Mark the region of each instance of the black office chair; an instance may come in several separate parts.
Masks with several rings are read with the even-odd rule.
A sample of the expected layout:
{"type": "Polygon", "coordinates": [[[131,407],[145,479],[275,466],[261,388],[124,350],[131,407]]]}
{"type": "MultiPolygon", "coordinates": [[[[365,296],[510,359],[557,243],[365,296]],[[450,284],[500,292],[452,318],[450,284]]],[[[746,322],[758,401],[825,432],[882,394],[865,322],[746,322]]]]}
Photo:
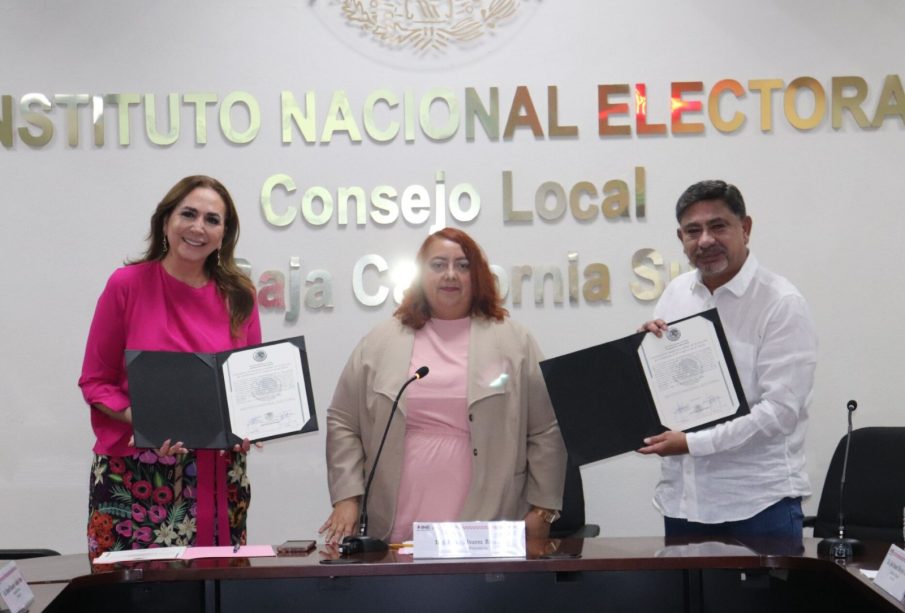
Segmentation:
{"type": "Polygon", "coordinates": [[[581,475],[579,467],[573,464],[570,457],[567,463],[563,500],[563,506],[560,517],[551,525],[550,538],[589,538],[598,536],[600,532],[598,524],[585,524],[585,502],[581,475]]]}
{"type": "Polygon", "coordinates": [[[57,556],[61,553],[50,549],[0,549],[0,560],[17,560],[31,558],[50,556],[57,556]]]}
{"type": "MultiPolygon", "coordinates": [[[[853,430],[844,491],[844,522],[847,537],[863,540],[875,540],[887,542],[901,542],[903,538],[903,510],[905,506],[905,427],[866,427],[853,430]]],[[[846,439],[845,435],[837,446],[831,461],[823,487],[816,517],[806,518],[805,525],[813,526],[815,538],[838,537],[840,484],[846,439]]]]}

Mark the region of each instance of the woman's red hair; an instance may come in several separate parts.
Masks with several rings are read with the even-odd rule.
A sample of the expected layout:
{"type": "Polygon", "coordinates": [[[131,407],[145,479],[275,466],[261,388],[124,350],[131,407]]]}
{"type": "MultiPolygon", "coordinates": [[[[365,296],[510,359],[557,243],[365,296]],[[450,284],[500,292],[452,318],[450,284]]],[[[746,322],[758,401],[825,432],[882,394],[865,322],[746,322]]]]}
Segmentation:
{"type": "Polygon", "coordinates": [[[452,228],[445,228],[430,235],[422,244],[416,256],[419,273],[405,293],[401,304],[394,313],[401,323],[414,329],[422,328],[431,315],[421,282],[421,272],[426,263],[426,255],[432,241],[446,239],[459,245],[468,261],[471,278],[472,298],[470,316],[501,321],[508,315],[508,311],[502,307],[502,301],[495,280],[483,251],[471,237],[463,231],[452,228]]]}

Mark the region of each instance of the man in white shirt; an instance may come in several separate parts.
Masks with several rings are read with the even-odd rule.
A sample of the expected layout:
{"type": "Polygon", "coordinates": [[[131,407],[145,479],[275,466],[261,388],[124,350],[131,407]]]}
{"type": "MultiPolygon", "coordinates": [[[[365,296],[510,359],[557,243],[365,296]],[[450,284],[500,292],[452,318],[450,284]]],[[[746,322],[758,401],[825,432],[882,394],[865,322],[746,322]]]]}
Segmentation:
{"type": "Polygon", "coordinates": [[[654,318],[640,328],[661,336],[670,322],[716,306],[718,310],[750,409],[749,414],[701,431],[688,433],[669,431],[645,439],[640,453],[662,455],[662,475],[652,502],[664,515],[666,536],[764,536],[802,539],[801,497],[812,493],[805,470],[804,441],[816,363],[817,335],[806,302],[796,288],[784,278],[761,267],[747,248],[752,226],[740,190],[722,181],[703,181],[688,187],[676,204],[677,233],[687,257],[696,270],[680,275],[667,286],[654,311],[654,318]]]}

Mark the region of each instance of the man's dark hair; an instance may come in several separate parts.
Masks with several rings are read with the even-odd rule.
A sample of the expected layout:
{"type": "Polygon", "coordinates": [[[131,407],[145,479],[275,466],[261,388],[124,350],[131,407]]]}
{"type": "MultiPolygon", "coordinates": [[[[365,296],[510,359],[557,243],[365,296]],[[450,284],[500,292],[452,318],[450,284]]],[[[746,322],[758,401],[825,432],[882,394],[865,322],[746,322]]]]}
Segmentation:
{"type": "Polygon", "coordinates": [[[687,208],[697,202],[709,200],[721,200],[726,204],[733,214],[743,220],[746,216],[746,207],[741,193],[738,188],[721,180],[705,180],[694,184],[687,188],[679,198],[676,205],[676,220],[681,223],[681,218],[687,208]]]}

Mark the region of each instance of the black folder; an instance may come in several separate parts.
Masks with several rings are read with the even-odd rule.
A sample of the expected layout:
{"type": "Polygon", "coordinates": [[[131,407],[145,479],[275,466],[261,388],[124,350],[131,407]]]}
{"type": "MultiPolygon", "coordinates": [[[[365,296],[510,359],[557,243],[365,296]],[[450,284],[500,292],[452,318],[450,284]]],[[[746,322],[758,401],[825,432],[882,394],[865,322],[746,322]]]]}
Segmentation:
{"type": "Polygon", "coordinates": [[[129,350],[125,351],[136,448],[159,448],[166,439],[183,442],[187,449],[228,449],[243,440],[233,432],[230,422],[226,388],[228,384],[222,373],[222,366],[232,354],[245,351],[255,351],[266,357],[267,347],[287,342],[297,349],[304,380],[304,390],[299,390],[299,396],[307,399],[309,419],[296,430],[251,440],[265,440],[318,430],[304,338],[302,336],[219,353],[193,353],[129,350]]]}
{"type": "MultiPolygon", "coordinates": [[[[643,438],[668,430],[660,421],[638,352],[646,332],[640,332],[617,340],[542,361],[540,365],[567,450],[574,463],[581,465],[636,450],[643,446],[643,438]]],[[[678,323],[694,317],[704,317],[712,322],[729,372],[723,374],[730,378],[739,401],[735,414],[685,430],[692,431],[710,427],[748,413],[749,409],[716,308],[703,312],[671,323],[678,323]]]]}

